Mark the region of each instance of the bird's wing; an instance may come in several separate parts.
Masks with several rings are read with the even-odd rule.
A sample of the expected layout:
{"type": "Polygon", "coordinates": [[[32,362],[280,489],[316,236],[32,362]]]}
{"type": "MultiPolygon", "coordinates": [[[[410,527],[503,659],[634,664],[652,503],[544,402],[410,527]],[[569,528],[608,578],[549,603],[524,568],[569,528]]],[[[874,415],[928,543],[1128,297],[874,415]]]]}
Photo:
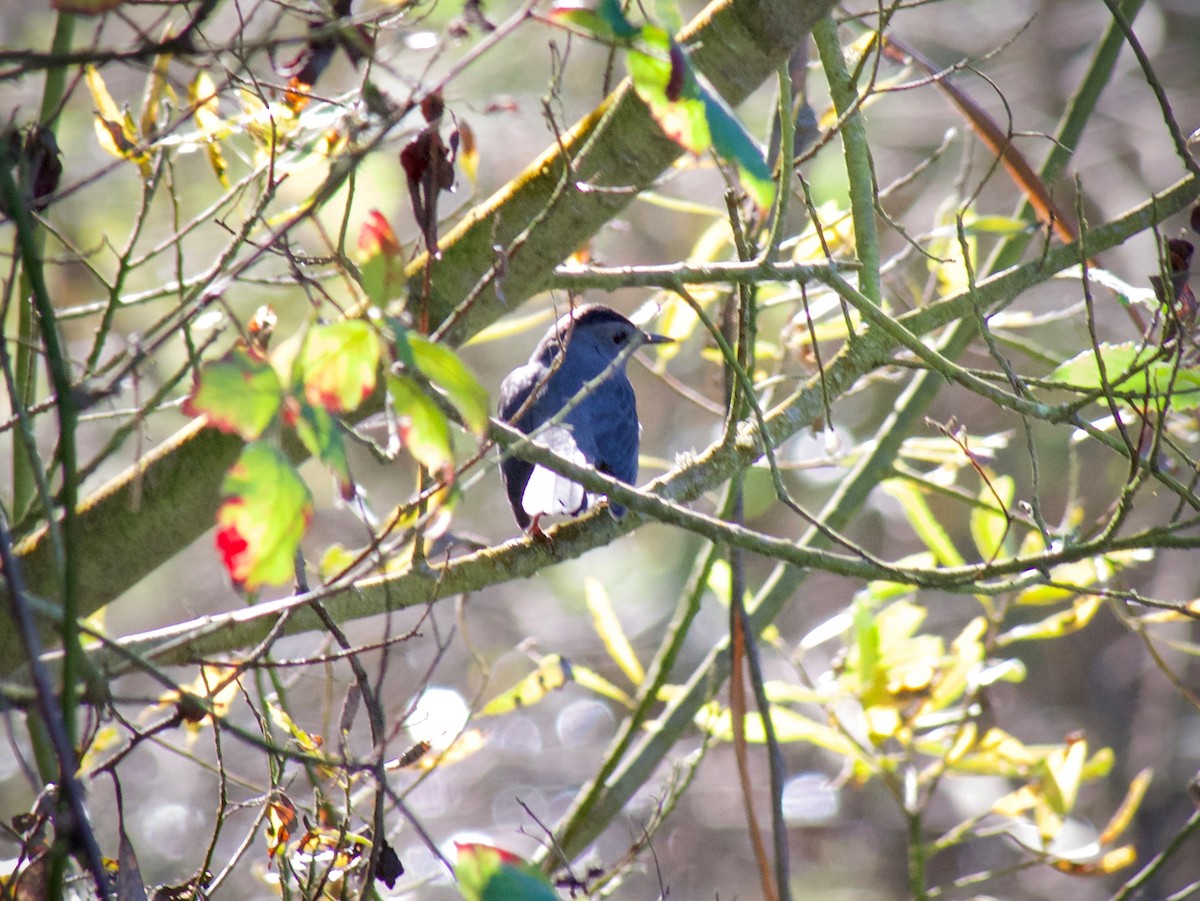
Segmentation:
{"type": "Polygon", "coordinates": [[[523,417],[520,424],[513,423],[512,419],[537,387],[541,370],[537,366],[526,364],[512,371],[501,383],[498,410],[498,417],[503,421],[518,427],[522,431],[527,432],[537,424],[528,422],[528,414],[523,417]]]}
{"type": "MultiPolygon", "coordinates": [[[[501,383],[498,409],[498,418],[526,433],[538,424],[536,420],[536,410],[531,406],[516,424],[513,418],[538,386],[540,368],[528,364],[514,370],[501,383]]],[[[520,528],[526,531],[531,521],[522,508],[522,497],[534,467],[530,463],[509,454],[503,454],[500,469],[507,496],[515,518],[520,528]]]]}

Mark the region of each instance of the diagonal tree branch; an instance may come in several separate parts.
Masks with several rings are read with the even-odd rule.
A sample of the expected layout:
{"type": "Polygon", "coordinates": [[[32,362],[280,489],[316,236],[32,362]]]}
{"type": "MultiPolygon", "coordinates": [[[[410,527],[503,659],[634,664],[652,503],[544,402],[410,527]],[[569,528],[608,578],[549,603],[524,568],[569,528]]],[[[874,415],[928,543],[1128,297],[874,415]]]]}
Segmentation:
{"type": "MultiPolygon", "coordinates": [[[[129,652],[144,654],[158,663],[181,663],[252,645],[263,638],[283,610],[294,610],[283,631],[291,634],[320,628],[320,621],[306,606],[318,598],[338,621],[428,604],[436,600],[534,574],[545,567],[610,543],[649,519],[657,519],[800,566],[823,564],[862,577],[905,576],[860,560],[813,551],[694,514],[683,506],[759,458],[763,441],[753,418],[738,428],[739,440],[731,445],[717,445],[637,492],[588,470],[572,470],[581,480],[612,493],[635,513],[617,522],[602,513],[564,523],[553,531],[553,546],[521,539],[450,561],[383,577],[364,579],[354,584],[256,606],[229,614],[210,617],[127,638],[123,655],[98,652],[100,665],[127,664],[129,652]]],[[[1087,256],[1095,255],[1183,209],[1200,196],[1200,180],[1189,177],[1119,219],[1088,231],[1083,247],[1075,244],[1052,249],[1046,256],[983,281],[974,290],[902,316],[897,321],[915,335],[927,334],[979,309],[1003,309],[1030,287],[1087,256]]],[[[777,446],[825,414],[824,391],[837,396],[867,373],[889,362],[898,344],[881,329],[873,329],[852,341],[826,368],[824,385],[814,377],[765,416],[769,444],[777,446]]],[[[1059,557],[1044,559],[1046,565],[1093,555],[1096,548],[1083,545],[1063,549],[1059,557]]],[[[946,587],[961,585],[981,574],[976,567],[936,577],[946,587]]],[[[1030,564],[1019,561],[992,569],[995,575],[1017,575],[1030,564]]],[[[1189,490],[1172,479],[1168,487],[1177,493],[1189,490]]],[[[1115,441],[1109,446],[1119,454],[1124,447],[1115,441]]]]}

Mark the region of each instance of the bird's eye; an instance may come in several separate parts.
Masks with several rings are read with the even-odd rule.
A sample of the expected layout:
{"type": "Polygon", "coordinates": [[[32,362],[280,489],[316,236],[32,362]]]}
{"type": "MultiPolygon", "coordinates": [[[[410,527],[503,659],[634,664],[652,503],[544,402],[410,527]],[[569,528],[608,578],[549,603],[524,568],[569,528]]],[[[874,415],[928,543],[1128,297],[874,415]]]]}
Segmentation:
{"type": "Polygon", "coordinates": [[[612,341],[616,345],[624,344],[629,334],[624,330],[618,330],[613,335],[612,341]]]}

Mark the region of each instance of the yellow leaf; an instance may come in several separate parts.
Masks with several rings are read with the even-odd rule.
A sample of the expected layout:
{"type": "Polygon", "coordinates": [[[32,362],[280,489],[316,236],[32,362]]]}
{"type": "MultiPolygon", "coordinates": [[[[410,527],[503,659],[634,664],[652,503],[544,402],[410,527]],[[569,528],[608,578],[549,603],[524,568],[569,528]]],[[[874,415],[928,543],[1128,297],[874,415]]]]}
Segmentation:
{"type": "Polygon", "coordinates": [[[1034,807],[1038,800],[1039,794],[1031,785],[1026,785],[998,799],[992,806],[992,812],[998,815],[1015,818],[1020,816],[1034,807]]]}
{"type": "Polygon", "coordinates": [[[542,658],[534,672],[520,681],[517,685],[488,702],[478,714],[480,716],[493,716],[536,704],[552,691],[562,687],[573,678],[572,669],[569,663],[559,655],[553,654],[542,658]]]}
{"type": "Polygon", "coordinates": [[[470,729],[465,731],[454,740],[449,746],[439,753],[423,755],[417,763],[419,769],[426,771],[442,766],[460,762],[483,748],[485,744],[483,733],[477,729],[470,729]]]}
{"type": "Polygon", "coordinates": [[[617,664],[628,679],[636,686],[641,684],[646,674],[621,627],[604,586],[596,579],[589,577],[585,583],[585,600],[592,617],[594,627],[610,656],[617,664]]]}
{"type": "Polygon", "coordinates": [[[476,183],[477,177],[479,154],[478,148],[473,131],[467,123],[461,120],[457,123],[457,127],[460,143],[457,159],[458,163],[472,184],[476,183]]]}
{"type": "Polygon", "coordinates": [[[1039,794],[1034,809],[1034,821],[1040,837],[1044,845],[1048,845],[1061,833],[1064,823],[1064,819],[1047,800],[1044,794],[1039,794]]]}
{"type": "Polygon", "coordinates": [[[121,731],[114,725],[109,724],[102,727],[93,735],[79,763],[78,774],[86,774],[99,763],[105,753],[118,745],[121,739],[121,731]]]}
{"type": "Polygon", "coordinates": [[[1153,775],[1151,769],[1147,768],[1140,771],[1131,782],[1125,796],[1117,810],[1110,819],[1098,839],[1099,844],[1104,845],[1110,844],[1126,830],[1140,806],[1153,775]]]}
{"type": "Polygon", "coordinates": [[[970,516],[970,531],[982,560],[989,561],[999,558],[1011,526],[1005,512],[1011,506],[1015,491],[1015,481],[1009,476],[991,476],[980,488],[977,506],[973,507],[970,516]]]}
{"type": "Polygon", "coordinates": [[[1056,613],[1037,622],[1017,626],[1000,635],[997,640],[997,644],[1002,647],[1019,641],[1057,638],[1080,630],[1087,626],[1103,603],[1103,599],[1093,595],[1076,598],[1072,607],[1056,613]]]}
{"type": "Polygon", "coordinates": [[[1052,751],[1046,758],[1046,769],[1044,781],[1045,796],[1055,814],[1068,815],[1073,810],[1083,775],[1083,767],[1087,757],[1087,741],[1081,739],[1070,742],[1065,746],[1052,751]]]}
{"type": "Polygon", "coordinates": [[[111,96],[101,75],[94,67],[89,65],[85,67],[85,79],[96,108],[95,129],[99,144],[105,151],[118,158],[128,160],[142,166],[144,174],[148,168],[148,156],[138,152],[139,138],[130,116],[119,108],[111,96]]]}
{"type": "Polygon", "coordinates": [[[164,96],[171,90],[166,78],[171,57],[165,54],[156,56],[146,82],[139,121],[139,127],[142,135],[149,139],[157,135],[161,102],[164,96]]]}
{"type": "Polygon", "coordinates": [[[571,670],[572,679],[581,686],[602,696],[606,697],[632,709],[635,703],[631,696],[589,668],[576,665],[572,665],[571,670]]]}
{"type": "Polygon", "coordinates": [[[229,187],[227,168],[218,139],[228,133],[228,126],[222,118],[219,109],[219,96],[215,85],[207,72],[199,71],[189,87],[188,96],[193,108],[193,115],[196,123],[206,142],[206,149],[210,164],[223,187],[229,187]]]}
{"type": "Polygon", "coordinates": [[[1105,853],[1099,860],[1088,862],[1080,862],[1060,859],[1054,861],[1053,866],[1060,871],[1074,876],[1089,876],[1108,875],[1133,864],[1137,857],[1135,848],[1130,844],[1105,853]]]}

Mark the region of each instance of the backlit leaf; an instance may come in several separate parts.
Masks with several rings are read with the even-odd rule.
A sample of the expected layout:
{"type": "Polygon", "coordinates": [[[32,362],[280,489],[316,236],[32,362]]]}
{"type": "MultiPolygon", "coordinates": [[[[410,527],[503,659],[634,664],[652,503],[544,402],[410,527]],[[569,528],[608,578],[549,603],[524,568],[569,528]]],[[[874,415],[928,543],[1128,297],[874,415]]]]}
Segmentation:
{"type": "Polygon", "coordinates": [[[313,511],[312,497],[306,484],[282,453],[264,442],[253,442],[244,448],[238,460],[227,474],[222,487],[223,502],[217,513],[216,546],[228,573],[236,584],[250,591],[268,584],[275,585],[284,584],[292,578],[295,554],[313,511]]]}
{"type": "Polygon", "coordinates": [[[195,389],[183,407],[188,415],[205,415],[210,425],[225,432],[237,434],[247,440],[257,439],[271,423],[280,409],[284,398],[282,385],[273,367],[259,355],[236,346],[223,358],[203,366],[195,389]]]}
{"type": "Polygon", "coordinates": [[[361,319],[314,325],[307,333],[297,362],[298,375],[308,402],[335,413],[353,411],[374,390],[383,345],[371,324],[361,319]]]}
{"type": "Polygon", "coordinates": [[[406,363],[410,361],[435,388],[442,392],[462,418],[463,422],[470,431],[481,437],[486,430],[489,416],[490,404],[487,391],[457,354],[448,346],[434,342],[416,332],[397,329],[397,353],[406,363]]]}
{"type": "Polygon", "coordinates": [[[590,668],[577,665],[571,665],[571,678],[580,686],[629,708],[634,708],[634,702],[631,696],[590,668]]]}
{"type": "Polygon", "coordinates": [[[1045,796],[1052,809],[1056,814],[1064,816],[1072,812],[1082,780],[1084,763],[1087,758],[1087,742],[1081,739],[1069,742],[1063,747],[1051,752],[1046,759],[1044,785],[1045,796]]]}
{"type": "Polygon", "coordinates": [[[671,59],[666,32],[661,32],[662,39],[655,54],[632,49],[627,55],[627,67],[636,91],[668,138],[694,155],[702,154],[713,144],[706,113],[706,107],[689,65],[679,69],[678,58],[671,59]],[[670,99],[667,94],[669,85],[676,99],[670,99]],[[683,72],[683,83],[676,88],[674,83],[678,81],[683,72]]]}
{"type": "Polygon", "coordinates": [[[401,442],[414,458],[433,472],[439,472],[448,481],[453,478],[453,459],[450,428],[446,416],[434,401],[424,392],[419,384],[407,376],[388,375],[388,387],[394,409],[397,415],[401,442]]]}

